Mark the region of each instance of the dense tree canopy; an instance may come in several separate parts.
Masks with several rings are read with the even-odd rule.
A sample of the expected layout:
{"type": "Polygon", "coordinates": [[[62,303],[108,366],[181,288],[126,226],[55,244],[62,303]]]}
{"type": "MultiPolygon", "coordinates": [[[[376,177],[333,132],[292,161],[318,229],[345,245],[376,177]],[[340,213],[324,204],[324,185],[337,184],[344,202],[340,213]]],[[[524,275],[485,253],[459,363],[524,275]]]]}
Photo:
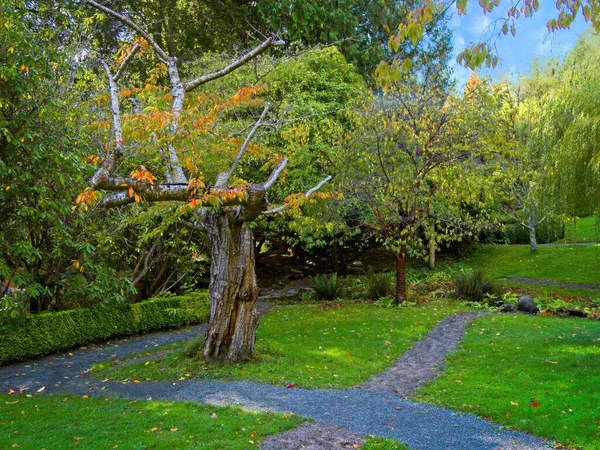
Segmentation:
{"type": "MultiPolygon", "coordinates": [[[[186,286],[205,286],[213,256],[228,257],[215,242],[236,241],[230,248],[245,256],[225,270],[231,278],[210,277],[240,287],[218,295],[256,299],[256,285],[251,282],[254,252],[295,250],[315,267],[330,257],[336,270],[343,270],[343,251],[373,244],[373,235],[401,259],[437,251],[443,242],[460,239],[490,218],[490,209],[511,213],[531,229],[549,213],[581,215],[597,210],[598,168],[596,92],[597,42],[593,39],[581,40],[565,61],[513,86],[472,79],[463,93],[453,91],[449,59],[451,51],[447,19],[450,6],[465,14],[465,2],[414,2],[198,1],[194,0],[82,2],[8,0],[2,6],[0,36],[6,44],[0,62],[0,297],[10,290],[28,301],[32,311],[89,305],[110,300],[137,300],[186,286]],[[369,90],[374,81],[384,90],[369,90]],[[250,228],[258,239],[253,248],[250,228]]],[[[557,19],[548,23],[550,29],[566,28],[580,13],[596,27],[599,10],[595,2],[564,1],[557,5],[557,19]]],[[[474,67],[497,61],[487,42],[463,51],[459,62],[474,67]]],[[[498,29],[499,36],[513,31],[519,17],[537,13],[538,2],[526,2],[520,7],[509,6],[507,18],[498,29]]],[[[485,13],[498,6],[494,2],[480,2],[485,13]]],[[[252,307],[242,315],[254,327],[252,307]]],[[[400,277],[398,299],[406,298],[400,277]]]]}

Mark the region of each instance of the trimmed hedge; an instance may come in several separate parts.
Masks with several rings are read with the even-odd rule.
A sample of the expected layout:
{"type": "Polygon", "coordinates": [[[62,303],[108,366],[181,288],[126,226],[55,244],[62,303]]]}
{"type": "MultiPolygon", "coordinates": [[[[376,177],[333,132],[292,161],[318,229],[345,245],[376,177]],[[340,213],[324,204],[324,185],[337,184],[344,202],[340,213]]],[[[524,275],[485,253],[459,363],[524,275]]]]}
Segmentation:
{"type": "Polygon", "coordinates": [[[24,316],[0,321],[0,365],[15,361],[36,357],[119,336],[130,335],[162,329],[180,327],[209,320],[208,292],[202,291],[187,295],[153,299],[135,304],[115,304],[86,309],[80,309],[24,316]]]}

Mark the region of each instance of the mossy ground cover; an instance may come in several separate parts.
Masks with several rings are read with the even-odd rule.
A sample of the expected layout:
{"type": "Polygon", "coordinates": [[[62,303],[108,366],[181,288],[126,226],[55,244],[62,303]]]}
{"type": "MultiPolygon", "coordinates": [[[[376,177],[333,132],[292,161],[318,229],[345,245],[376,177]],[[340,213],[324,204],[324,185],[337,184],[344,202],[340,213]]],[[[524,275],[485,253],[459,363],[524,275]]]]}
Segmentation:
{"type": "Polygon", "coordinates": [[[0,400],[0,448],[33,449],[204,449],[208,450],[221,449],[239,450],[256,448],[264,437],[293,428],[305,420],[295,415],[250,412],[235,408],[220,408],[181,402],[129,401],[124,400],[65,396],[13,396],[1,395],[0,400]]]}
{"type": "Polygon", "coordinates": [[[359,384],[392,364],[398,356],[424,335],[439,321],[448,315],[467,309],[458,302],[433,302],[422,305],[403,308],[379,308],[368,303],[332,303],[307,303],[275,307],[272,311],[261,319],[257,335],[257,350],[255,359],[245,364],[207,364],[199,356],[192,358],[184,356],[183,348],[177,352],[159,357],[154,360],[136,362],[116,367],[112,362],[96,365],[92,373],[97,377],[131,381],[158,380],[170,380],[184,378],[203,378],[233,380],[250,380],[278,385],[293,384],[303,388],[346,388],[359,384]]]}
{"type": "Polygon", "coordinates": [[[600,449],[600,391],[597,386],[600,372],[600,323],[596,321],[520,315],[495,315],[478,319],[467,328],[467,333],[457,352],[447,358],[445,371],[440,378],[420,390],[415,399],[457,410],[470,412],[536,435],[552,439],[570,447],[593,449],[600,449]],[[540,405],[531,405],[531,397],[540,405]]]}

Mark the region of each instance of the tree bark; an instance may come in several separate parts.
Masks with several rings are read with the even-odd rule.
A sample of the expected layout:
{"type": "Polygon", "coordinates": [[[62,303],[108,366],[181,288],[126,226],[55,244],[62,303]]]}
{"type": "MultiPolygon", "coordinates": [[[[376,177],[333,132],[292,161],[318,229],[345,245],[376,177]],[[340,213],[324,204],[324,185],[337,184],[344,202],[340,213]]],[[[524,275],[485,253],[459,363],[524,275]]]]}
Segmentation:
{"type": "Polygon", "coordinates": [[[406,253],[403,249],[401,252],[396,255],[396,290],[395,301],[396,305],[399,305],[405,301],[407,297],[407,292],[405,271],[406,259],[406,253]]]}
{"type": "Polygon", "coordinates": [[[429,256],[428,260],[429,264],[429,267],[432,271],[435,267],[436,259],[436,245],[435,240],[434,238],[430,238],[428,243],[429,251],[429,256]]]}
{"type": "Polygon", "coordinates": [[[537,253],[537,248],[536,225],[536,219],[533,212],[530,210],[527,211],[528,219],[529,238],[530,242],[530,249],[531,253],[537,253]]]}
{"type": "Polygon", "coordinates": [[[249,359],[254,352],[255,334],[258,324],[258,315],[255,308],[258,297],[258,289],[255,272],[255,265],[252,230],[236,218],[233,211],[224,211],[219,213],[209,214],[205,217],[204,222],[212,245],[211,280],[209,287],[210,305],[211,309],[209,327],[206,333],[203,355],[206,360],[221,360],[237,362],[249,359]]]}

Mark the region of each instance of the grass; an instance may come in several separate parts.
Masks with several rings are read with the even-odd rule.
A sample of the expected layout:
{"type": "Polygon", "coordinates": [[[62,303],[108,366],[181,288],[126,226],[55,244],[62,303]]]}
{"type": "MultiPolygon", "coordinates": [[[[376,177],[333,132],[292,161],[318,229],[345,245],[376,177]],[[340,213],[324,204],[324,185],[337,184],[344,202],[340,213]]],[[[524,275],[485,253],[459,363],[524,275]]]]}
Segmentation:
{"type": "Polygon", "coordinates": [[[370,436],[365,442],[361,448],[361,450],[409,450],[409,447],[397,441],[380,437],[370,436]]]}
{"type": "Polygon", "coordinates": [[[539,296],[548,297],[559,297],[576,303],[589,304],[589,300],[592,300],[600,298],[600,291],[596,290],[579,288],[567,288],[555,286],[534,285],[507,281],[503,281],[503,285],[510,288],[510,290],[519,294],[520,295],[529,295],[533,297],[539,296]]]}
{"type": "Polygon", "coordinates": [[[446,361],[446,370],[438,379],[420,390],[415,397],[421,401],[476,414],[530,433],[555,440],[572,448],[600,449],[600,392],[598,388],[598,375],[600,371],[600,323],[593,321],[522,315],[496,315],[479,319],[470,325],[458,352],[449,356],[446,361]],[[534,398],[540,403],[539,407],[530,406],[530,398],[534,398]]]}
{"type": "Polygon", "coordinates": [[[574,283],[600,284],[600,248],[596,246],[548,247],[539,247],[537,254],[532,254],[527,245],[485,245],[473,256],[463,261],[463,263],[477,270],[483,271],[494,278],[501,278],[524,277],[574,283]]]}
{"type": "Polygon", "coordinates": [[[0,440],[3,448],[44,449],[118,449],[229,449],[233,450],[257,448],[260,441],[266,436],[293,428],[305,420],[297,416],[279,414],[250,412],[235,408],[222,408],[179,402],[131,401],[96,398],[37,396],[29,397],[0,395],[0,440]]]}
{"type": "Polygon", "coordinates": [[[591,217],[581,218],[567,224],[565,228],[565,235],[564,242],[575,243],[598,242],[599,235],[599,231],[596,217],[591,217]]]}
{"type": "Polygon", "coordinates": [[[292,383],[304,388],[347,388],[362,382],[391,365],[398,356],[424,335],[439,321],[448,315],[466,309],[462,304],[434,302],[421,306],[385,309],[364,303],[343,304],[336,302],[327,304],[303,304],[276,307],[262,319],[257,334],[257,357],[246,364],[207,364],[200,357],[187,358],[182,355],[183,349],[150,361],[142,361],[117,367],[111,362],[96,365],[92,372],[96,377],[123,380],[171,380],[185,378],[203,378],[233,380],[250,380],[278,385],[292,383]]]}

